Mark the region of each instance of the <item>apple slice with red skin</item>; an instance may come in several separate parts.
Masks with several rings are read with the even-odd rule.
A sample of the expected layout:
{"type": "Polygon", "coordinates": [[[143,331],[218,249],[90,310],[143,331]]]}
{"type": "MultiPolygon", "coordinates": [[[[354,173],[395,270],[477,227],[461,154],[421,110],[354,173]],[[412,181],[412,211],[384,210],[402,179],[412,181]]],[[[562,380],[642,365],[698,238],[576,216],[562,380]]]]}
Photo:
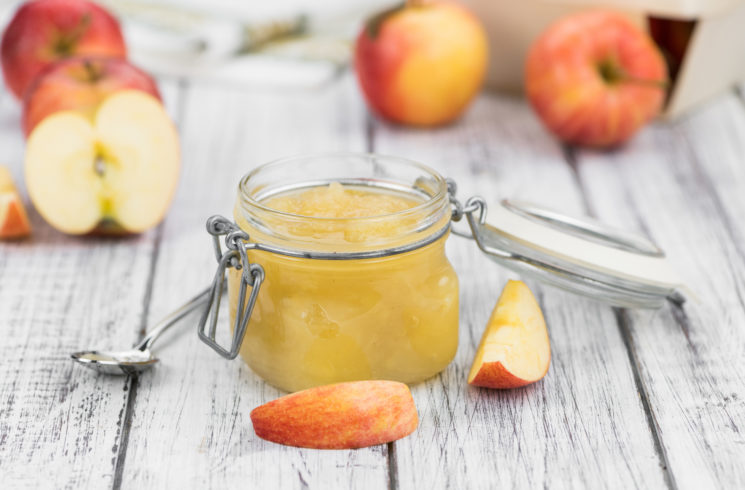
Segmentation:
{"type": "Polygon", "coordinates": [[[76,110],[92,120],[98,107],[106,97],[118,91],[127,90],[140,90],[161,100],[157,85],[149,75],[123,59],[96,57],[77,57],[59,61],[42,72],[29,87],[24,98],[23,111],[23,127],[26,137],[35,126],[50,114],[65,110],[76,110]]]}
{"type": "Polygon", "coordinates": [[[88,0],[35,0],[24,3],[16,12],[3,34],[0,52],[4,77],[7,85],[18,99],[22,98],[31,82],[46,68],[58,60],[77,55],[91,55],[120,58],[126,58],[127,51],[124,39],[118,22],[107,10],[88,0]]]}
{"type": "Polygon", "coordinates": [[[468,384],[482,387],[503,389],[520,387],[541,380],[548,371],[551,355],[550,344],[545,322],[540,307],[528,287],[521,281],[509,281],[505,287],[492,314],[479,346],[468,377],[468,384]]]}
{"type": "Polygon", "coordinates": [[[175,127],[158,100],[142,91],[126,90],[108,96],[97,110],[93,121],[74,111],[57,112],[43,120],[29,136],[25,162],[26,183],[32,202],[47,222],[60,231],[71,234],[85,234],[102,229],[134,233],[143,232],[159,223],[168,209],[177,185],[180,164],[178,136],[175,127]],[[117,224],[112,230],[111,223],[117,224]]]}
{"type": "Polygon", "coordinates": [[[13,182],[10,171],[5,166],[0,166],[0,240],[5,239],[16,239],[25,237],[31,234],[31,226],[21,199],[13,182]]]}
{"type": "Polygon", "coordinates": [[[408,387],[402,383],[391,381],[356,381],[322,386],[301,391],[279,398],[256,408],[250,414],[255,432],[260,438],[277,443],[291,446],[322,449],[348,449],[366,447],[390,442],[406,436],[413,432],[419,423],[415,405],[408,387]]]}

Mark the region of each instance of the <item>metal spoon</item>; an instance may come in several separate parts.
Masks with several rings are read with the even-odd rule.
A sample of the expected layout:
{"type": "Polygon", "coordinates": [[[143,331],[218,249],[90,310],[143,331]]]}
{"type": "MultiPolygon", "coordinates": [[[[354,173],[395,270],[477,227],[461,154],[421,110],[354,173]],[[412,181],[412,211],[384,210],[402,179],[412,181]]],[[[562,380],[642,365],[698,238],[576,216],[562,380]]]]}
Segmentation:
{"type": "Polygon", "coordinates": [[[137,344],[131,350],[121,351],[83,351],[70,354],[73,360],[89,368],[104,374],[115,375],[128,375],[137,373],[148,369],[159,361],[150,350],[154,342],[168,329],[194,310],[208,303],[211,288],[208,288],[162,320],[137,344]]]}

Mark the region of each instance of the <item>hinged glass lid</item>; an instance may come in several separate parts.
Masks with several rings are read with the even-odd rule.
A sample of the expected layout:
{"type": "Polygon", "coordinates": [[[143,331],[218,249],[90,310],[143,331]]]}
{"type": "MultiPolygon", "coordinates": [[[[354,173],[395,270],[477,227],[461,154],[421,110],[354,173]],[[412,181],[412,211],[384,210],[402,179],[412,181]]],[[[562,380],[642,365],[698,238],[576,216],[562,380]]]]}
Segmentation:
{"type": "Polygon", "coordinates": [[[526,202],[506,200],[489,209],[487,224],[486,202],[481,198],[471,198],[463,208],[473,237],[482,251],[495,261],[513,270],[566,290],[601,300],[616,306],[653,308],[661,306],[667,298],[680,302],[684,300],[679,292],[681,281],[666,259],[664,252],[646,238],[630,233],[613,229],[593,220],[569,217],[526,202]]]}

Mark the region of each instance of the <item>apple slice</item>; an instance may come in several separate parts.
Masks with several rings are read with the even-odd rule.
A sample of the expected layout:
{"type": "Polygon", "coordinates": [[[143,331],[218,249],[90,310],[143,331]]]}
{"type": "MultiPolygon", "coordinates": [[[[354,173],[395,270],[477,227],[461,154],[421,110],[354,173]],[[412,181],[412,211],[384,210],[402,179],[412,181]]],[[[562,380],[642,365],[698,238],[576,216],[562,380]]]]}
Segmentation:
{"type": "Polygon", "coordinates": [[[521,281],[509,281],[505,287],[492,314],[479,346],[468,377],[468,384],[492,388],[514,388],[524,386],[542,379],[548,371],[551,356],[549,339],[544,319],[540,307],[528,287],[521,281]]]}
{"type": "Polygon", "coordinates": [[[323,449],[348,449],[365,447],[394,441],[412,433],[418,425],[417,411],[409,389],[405,384],[391,381],[358,381],[316,387],[282,397],[254,409],[250,415],[256,434],[263,439],[290,446],[323,449]]]}
{"type": "Polygon", "coordinates": [[[59,230],[71,234],[85,234],[100,229],[111,229],[111,222],[125,232],[139,233],[152,227],[161,221],[169,206],[177,184],[180,164],[178,135],[174,126],[159,101],[149,94],[134,90],[125,90],[107,97],[98,109],[92,122],[75,111],[62,111],[47,117],[34,130],[29,137],[25,162],[27,187],[32,201],[45,220],[59,230]]]}
{"type": "Polygon", "coordinates": [[[0,166],[0,239],[15,239],[28,236],[31,232],[31,227],[23,204],[13,182],[10,171],[5,166],[0,166]]]}

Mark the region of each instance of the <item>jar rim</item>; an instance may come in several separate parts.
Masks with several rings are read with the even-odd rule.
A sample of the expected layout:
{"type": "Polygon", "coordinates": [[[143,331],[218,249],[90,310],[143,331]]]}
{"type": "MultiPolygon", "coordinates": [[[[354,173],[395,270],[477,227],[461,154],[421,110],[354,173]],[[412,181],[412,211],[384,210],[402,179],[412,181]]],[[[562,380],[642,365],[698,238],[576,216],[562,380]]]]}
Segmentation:
{"type": "MultiPolygon", "coordinates": [[[[428,166],[411,159],[372,152],[338,151],[340,152],[322,152],[292,155],[273,160],[258,166],[244,175],[239,181],[238,188],[239,195],[248,204],[262,211],[276,216],[294,219],[304,219],[321,220],[325,222],[332,222],[351,221],[363,223],[367,221],[394,218],[421,211],[446,197],[448,190],[447,181],[440,173],[428,166]],[[437,191],[412,207],[390,213],[378,214],[356,217],[330,217],[303,215],[279,210],[262,204],[263,199],[258,199],[246,189],[248,182],[262,172],[293,162],[310,159],[325,158],[345,158],[376,158],[418,169],[434,179],[437,185],[437,191]]],[[[319,185],[328,183],[331,181],[320,180],[319,185]]]]}

